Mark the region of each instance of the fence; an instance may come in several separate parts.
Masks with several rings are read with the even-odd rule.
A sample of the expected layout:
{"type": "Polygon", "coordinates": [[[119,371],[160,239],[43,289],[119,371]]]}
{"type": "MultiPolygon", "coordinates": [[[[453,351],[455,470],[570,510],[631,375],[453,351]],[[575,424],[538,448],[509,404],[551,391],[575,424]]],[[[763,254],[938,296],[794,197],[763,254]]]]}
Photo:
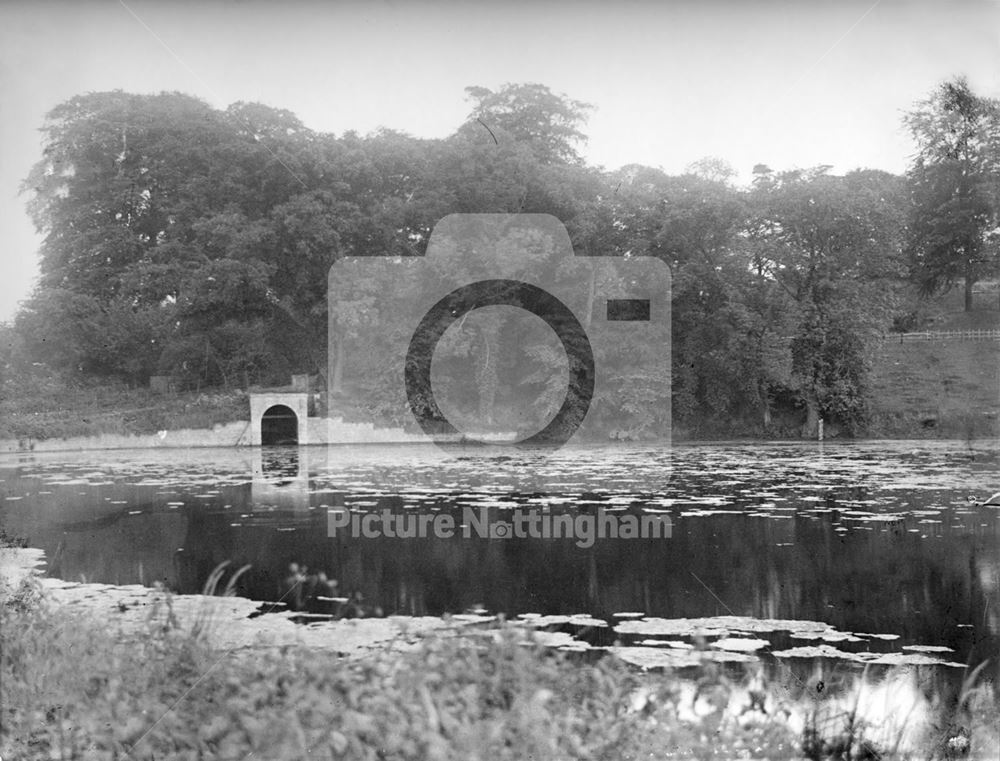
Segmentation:
{"type": "Polygon", "coordinates": [[[883,335],[885,340],[897,340],[901,343],[908,341],[947,340],[1000,340],[1000,329],[981,329],[976,330],[929,331],[901,333],[895,334],[891,333],[883,335]]]}

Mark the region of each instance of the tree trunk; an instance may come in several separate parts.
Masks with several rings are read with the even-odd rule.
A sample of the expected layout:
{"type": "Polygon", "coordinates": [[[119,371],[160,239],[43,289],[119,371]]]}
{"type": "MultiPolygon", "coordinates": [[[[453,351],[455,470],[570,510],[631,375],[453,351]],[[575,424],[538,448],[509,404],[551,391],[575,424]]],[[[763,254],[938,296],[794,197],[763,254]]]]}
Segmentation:
{"type": "Polygon", "coordinates": [[[343,379],[344,351],[344,340],[342,335],[336,336],[332,373],[332,377],[329,381],[329,394],[339,395],[343,393],[343,379]]]}
{"type": "Polygon", "coordinates": [[[802,430],[802,438],[816,438],[818,432],[819,410],[818,402],[814,394],[811,390],[806,397],[807,418],[802,430]]]}
{"type": "Polygon", "coordinates": [[[969,312],[973,311],[973,287],[975,280],[972,274],[972,267],[971,263],[967,263],[966,270],[964,292],[964,311],[969,312]]]}
{"type": "Polygon", "coordinates": [[[762,423],[765,430],[769,429],[772,421],[772,416],[770,408],[770,402],[766,388],[762,382],[756,383],[756,391],[759,408],[762,410],[762,423]]]}
{"type": "Polygon", "coordinates": [[[495,320],[482,328],[482,335],[484,346],[484,352],[483,361],[476,373],[476,379],[479,396],[478,410],[480,423],[490,427],[494,424],[496,399],[499,382],[499,371],[498,362],[500,326],[495,320]]]}
{"type": "Polygon", "coordinates": [[[591,267],[589,275],[588,290],[584,327],[588,331],[592,323],[596,289],[596,267],[591,267]]]}

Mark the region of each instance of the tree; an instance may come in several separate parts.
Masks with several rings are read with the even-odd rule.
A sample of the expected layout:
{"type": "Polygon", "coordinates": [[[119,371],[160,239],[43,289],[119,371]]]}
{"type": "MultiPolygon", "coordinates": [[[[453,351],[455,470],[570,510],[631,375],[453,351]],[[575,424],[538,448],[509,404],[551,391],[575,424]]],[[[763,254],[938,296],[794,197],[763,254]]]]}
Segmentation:
{"type": "Polygon", "coordinates": [[[583,162],[575,147],[587,140],[581,129],[587,118],[587,113],[593,106],[552,92],[548,87],[540,84],[506,84],[496,91],[477,86],[465,88],[467,95],[475,103],[472,111],[459,133],[468,139],[500,145],[510,142],[520,142],[528,145],[537,159],[543,164],[556,163],[577,164],[583,162]]]}
{"type": "Polygon", "coordinates": [[[996,267],[998,215],[1000,211],[1000,101],[975,95],[963,77],[940,84],[931,96],[905,115],[904,120],[917,145],[917,152],[908,174],[911,198],[909,249],[912,276],[921,291],[927,294],[949,287],[960,278],[964,279],[965,311],[973,309],[973,285],[985,274],[996,267]]]}
{"type": "Polygon", "coordinates": [[[63,289],[56,288],[38,291],[16,316],[15,327],[32,358],[53,369],[99,376],[117,376],[131,383],[142,383],[154,371],[162,345],[159,340],[167,329],[168,313],[162,310],[138,308],[120,297],[103,302],[94,297],[63,289]]]}
{"type": "Polygon", "coordinates": [[[672,276],[672,403],[674,419],[697,428],[706,422],[737,419],[759,403],[755,377],[742,360],[742,342],[747,330],[745,309],[741,306],[748,273],[738,253],[747,216],[745,195],[724,183],[725,168],[713,162],[699,162],[699,172],[672,177],[657,169],[632,164],[616,173],[605,203],[615,211],[601,227],[614,233],[619,251],[658,257],[669,265],[672,276]]]}
{"type": "MultiPolygon", "coordinates": [[[[37,332],[71,336],[76,343],[66,355],[81,372],[118,375],[139,383],[152,372],[179,374],[196,384],[246,382],[267,378],[269,368],[322,364],[272,351],[274,347],[302,346],[305,358],[320,340],[296,341],[276,336],[269,351],[260,347],[258,335],[274,336],[276,324],[295,325],[287,317],[311,314],[312,301],[325,302],[311,281],[323,288],[327,253],[314,250],[328,244],[319,231],[306,236],[307,221],[299,225],[297,246],[287,246],[293,199],[316,197],[319,183],[337,187],[325,173],[338,158],[327,142],[307,129],[291,113],[256,104],[239,103],[222,112],[182,94],[137,95],[118,91],[77,96],[51,110],[45,124],[46,148],[23,186],[33,194],[28,207],[43,234],[40,287],[26,311],[37,332]],[[73,305],[73,323],[64,326],[67,305],[73,305]],[[124,339],[144,337],[141,351],[124,339]]],[[[309,213],[317,217],[340,208],[329,192],[309,213]]]]}
{"type": "Polygon", "coordinates": [[[794,328],[790,343],[793,385],[808,412],[802,434],[813,436],[820,416],[837,420],[853,430],[866,423],[867,379],[875,341],[888,322],[894,302],[893,285],[898,276],[902,229],[898,179],[886,173],[860,170],[839,178],[828,174],[828,166],[777,174],[761,169],[751,198],[755,213],[749,231],[754,248],[753,268],[778,286],[794,312],[794,328]]]}
{"type": "MultiPolygon", "coordinates": [[[[752,191],[733,187],[731,168],[716,159],[697,160],[682,177],[638,165],[611,172],[585,165],[578,153],[589,106],[534,84],[468,88],[474,111],[453,136],[429,141],[390,130],[337,136],[313,133],[290,112],[245,102],[220,111],[184,94],[93,93],[76,97],[52,110],[44,127],[46,150],[25,184],[36,224],[44,234],[41,283],[16,321],[17,356],[71,374],[117,376],[141,384],[151,373],[172,374],[191,386],[282,382],[290,372],[325,372],[337,404],[368,403],[370,413],[398,423],[411,419],[385,349],[427,311],[402,319],[403,304],[385,303],[386,291],[418,303],[432,276],[440,288],[503,275],[517,280],[541,266],[557,289],[580,296],[574,304],[589,335],[601,339],[598,365],[609,370],[590,408],[594,420],[628,435],[659,431],[668,420],[667,379],[672,381],[674,415],[683,425],[725,427],[754,419],[769,426],[772,407],[795,404],[808,410],[805,430],[811,433],[820,414],[857,426],[864,418],[868,354],[891,304],[902,228],[900,179],[870,170],[832,178],[825,169],[778,173],[758,164],[752,191]],[[420,257],[439,219],[451,213],[551,213],[566,225],[577,257],[651,255],[669,264],[673,301],[671,370],[664,323],[654,340],[631,338],[600,317],[601,299],[619,275],[594,268],[583,286],[576,279],[579,261],[555,263],[552,245],[511,238],[508,251],[529,251],[531,260],[461,252],[399,285],[400,267],[387,265],[328,296],[328,272],[342,256],[420,257]]],[[[505,317],[487,325],[470,317],[439,344],[443,380],[472,378],[469,394],[456,397],[467,415],[501,428],[523,398],[537,399],[536,412],[556,408],[563,397],[564,351],[536,340],[525,326],[505,317]]],[[[911,177],[911,187],[943,194],[964,209],[982,236],[980,255],[989,250],[989,226],[968,199],[994,203],[985,162],[983,130],[966,139],[941,129],[911,177]],[[966,165],[952,157],[945,144],[968,147],[966,165]],[[979,184],[966,180],[973,169],[982,172],[979,184]],[[969,193],[946,196],[967,184],[969,193]]],[[[928,234],[917,248],[922,264],[955,247],[933,248],[928,234]]],[[[964,217],[948,210],[941,229],[964,217]]],[[[972,108],[956,95],[958,112],[972,108]]]]}

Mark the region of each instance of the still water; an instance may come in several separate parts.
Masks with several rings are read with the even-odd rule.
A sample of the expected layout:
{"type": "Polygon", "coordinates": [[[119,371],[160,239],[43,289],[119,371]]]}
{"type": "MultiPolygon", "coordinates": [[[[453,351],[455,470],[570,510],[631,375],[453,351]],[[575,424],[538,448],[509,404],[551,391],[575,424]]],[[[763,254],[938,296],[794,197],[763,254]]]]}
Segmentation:
{"type": "MultiPolygon", "coordinates": [[[[782,444],[752,443],[676,446],[671,450],[636,446],[565,448],[556,452],[474,448],[444,452],[432,446],[160,450],[25,455],[0,459],[0,526],[46,552],[50,576],[115,584],[161,582],[177,592],[199,592],[215,566],[224,561],[252,567],[239,579],[238,593],[265,602],[284,596],[290,607],[311,613],[433,615],[480,610],[512,616],[527,614],[582,616],[612,623],[604,637],[637,642],[657,627],[622,626],[623,613],[642,613],[649,619],[736,617],[821,622],[837,632],[841,650],[897,651],[938,647],[951,661],[979,663],[1000,653],[1000,508],[969,503],[1000,490],[997,442],[890,442],[782,444]],[[330,513],[452,516],[457,527],[468,517],[467,507],[502,521],[519,509],[541,515],[654,515],[670,518],[670,538],[597,538],[591,547],[573,538],[466,537],[462,531],[409,538],[329,533],[330,513]],[[296,568],[304,590],[287,595],[296,568]]],[[[785,633],[766,632],[775,648],[804,643],[809,636],[790,641],[785,633]]]]}

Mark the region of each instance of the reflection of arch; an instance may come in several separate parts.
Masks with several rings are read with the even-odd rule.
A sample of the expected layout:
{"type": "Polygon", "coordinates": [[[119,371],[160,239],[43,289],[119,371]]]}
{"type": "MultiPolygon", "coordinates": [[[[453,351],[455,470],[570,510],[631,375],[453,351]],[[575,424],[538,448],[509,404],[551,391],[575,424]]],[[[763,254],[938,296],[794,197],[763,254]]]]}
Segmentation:
{"type": "Polygon", "coordinates": [[[261,444],[265,446],[270,445],[288,444],[295,445],[299,443],[299,420],[295,412],[289,407],[283,404],[276,404],[267,408],[261,416],[261,444]]]}
{"type": "MultiPolygon", "coordinates": [[[[269,447],[261,452],[260,461],[260,477],[277,486],[283,486],[291,483],[300,476],[300,452],[299,448],[277,447],[269,447]]],[[[259,474],[255,473],[255,477],[259,474]]]]}
{"type": "Polygon", "coordinates": [[[262,447],[255,450],[252,469],[251,510],[309,510],[309,473],[307,449],[303,447],[262,447]]]}

